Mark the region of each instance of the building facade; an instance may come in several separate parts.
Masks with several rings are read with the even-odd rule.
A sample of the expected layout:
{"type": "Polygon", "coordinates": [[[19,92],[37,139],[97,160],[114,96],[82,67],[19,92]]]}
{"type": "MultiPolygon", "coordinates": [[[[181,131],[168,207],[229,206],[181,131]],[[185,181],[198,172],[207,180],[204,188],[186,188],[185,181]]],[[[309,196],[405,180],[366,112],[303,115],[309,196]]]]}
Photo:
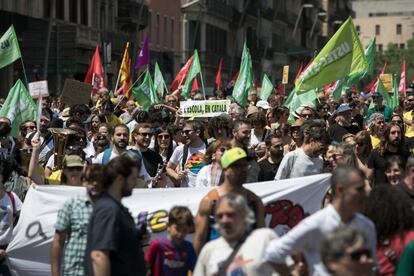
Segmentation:
{"type": "Polygon", "coordinates": [[[360,39],[365,48],[373,38],[376,37],[377,51],[385,51],[390,43],[402,49],[407,47],[407,41],[413,37],[414,31],[414,2],[410,0],[354,0],[353,5],[356,15],[354,23],[359,33],[360,39]]]}

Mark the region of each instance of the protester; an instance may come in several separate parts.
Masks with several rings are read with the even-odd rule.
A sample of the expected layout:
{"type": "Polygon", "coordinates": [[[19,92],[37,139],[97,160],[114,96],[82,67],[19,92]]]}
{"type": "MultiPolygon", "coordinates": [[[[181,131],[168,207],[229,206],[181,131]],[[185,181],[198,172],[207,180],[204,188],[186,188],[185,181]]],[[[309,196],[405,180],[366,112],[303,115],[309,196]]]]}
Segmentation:
{"type": "Polygon", "coordinates": [[[349,106],[348,104],[341,104],[336,111],[337,113],[336,120],[335,118],[336,123],[330,126],[328,130],[328,132],[331,142],[340,143],[342,142],[342,137],[348,133],[355,134],[360,130],[357,126],[351,124],[352,116],[352,110],[349,106]]]}
{"type": "Polygon", "coordinates": [[[264,158],[258,162],[260,169],[259,175],[258,177],[258,181],[267,181],[274,180],[276,174],[283,157],[283,144],[282,137],[278,135],[272,134],[267,136],[265,141],[266,145],[266,154],[264,158]]]}
{"type": "Polygon", "coordinates": [[[95,204],[88,227],[86,252],[85,255],[85,275],[94,275],[98,276],[113,275],[146,275],[146,268],[143,251],[141,247],[141,235],[137,229],[132,217],[126,208],[121,205],[121,199],[130,196],[139,176],[139,172],[136,162],[125,155],[121,155],[113,159],[106,164],[103,169],[102,186],[102,194],[95,204]]]}
{"type": "Polygon", "coordinates": [[[129,122],[133,120],[133,114],[136,107],[135,102],[132,100],[128,100],[126,104],[126,109],[124,113],[119,116],[119,117],[122,121],[124,124],[128,124],[129,122]]]}
{"type": "Polygon", "coordinates": [[[389,158],[386,164],[386,169],[385,174],[387,178],[387,183],[392,185],[395,186],[399,185],[402,180],[404,176],[404,164],[399,156],[395,155],[389,158]]]}
{"type": "Polygon", "coordinates": [[[85,256],[85,252],[87,240],[87,231],[90,217],[93,210],[93,205],[96,201],[99,194],[99,184],[102,180],[102,166],[98,163],[85,167],[82,176],[82,185],[86,187],[86,195],[77,196],[66,201],[62,209],[59,210],[57,221],[55,225],[55,232],[52,243],[51,250],[51,258],[52,276],[67,275],[75,275],[84,276],[84,270],[83,261],[85,256]],[[61,274],[61,267],[63,267],[63,273],[61,274]]]}
{"type": "Polygon", "coordinates": [[[221,165],[224,172],[224,182],[219,186],[215,187],[201,200],[196,218],[196,224],[195,234],[193,242],[194,247],[197,253],[199,253],[206,242],[217,238],[219,234],[214,228],[214,211],[219,198],[231,192],[236,194],[243,195],[255,214],[255,220],[256,222],[254,228],[264,227],[264,207],[262,201],[257,195],[243,187],[247,176],[247,168],[248,164],[246,151],[238,147],[235,147],[225,152],[221,158],[221,165]]]}
{"type": "Polygon", "coordinates": [[[11,125],[11,121],[6,117],[0,117],[0,155],[2,155],[5,157],[9,156],[13,156],[15,153],[17,139],[10,135],[11,129],[12,131],[11,125]]]}
{"type": "Polygon", "coordinates": [[[376,235],[374,223],[358,212],[361,211],[366,198],[365,183],[364,184],[365,175],[358,169],[353,167],[343,166],[333,170],[331,178],[331,188],[333,195],[333,202],[323,209],[304,219],[286,234],[280,238],[272,241],[267,248],[266,259],[273,264],[276,270],[282,275],[288,271],[284,261],[287,256],[295,251],[301,251],[305,256],[310,274],[325,275],[329,275],[324,266],[320,254],[320,250],[321,242],[325,235],[343,225],[353,226],[366,234],[371,255],[375,261],[376,247],[376,235]]]}
{"type": "Polygon", "coordinates": [[[169,212],[168,218],[167,237],[153,240],[148,250],[145,255],[145,259],[149,267],[150,275],[154,276],[171,275],[180,275],[185,276],[192,272],[195,266],[197,257],[193,247],[191,243],[185,240],[188,233],[190,233],[194,226],[193,216],[188,208],[183,206],[174,206],[169,212]]]}
{"type": "Polygon", "coordinates": [[[379,92],[375,92],[372,97],[375,104],[375,106],[369,109],[368,112],[367,117],[370,118],[372,114],[377,113],[379,113],[383,115],[386,122],[390,121],[392,115],[392,111],[393,112],[391,108],[383,104],[383,97],[379,92]]]}
{"type": "Polygon", "coordinates": [[[365,204],[363,213],[374,222],[377,234],[377,257],[380,268],[379,275],[394,275],[399,258],[402,253],[405,246],[414,239],[414,212],[408,198],[404,196],[403,192],[395,187],[385,185],[381,185],[372,190],[365,204]]]}
{"type": "Polygon", "coordinates": [[[370,131],[371,143],[372,148],[377,148],[377,147],[380,143],[381,138],[383,134],[385,126],[384,115],[380,113],[373,113],[369,118],[368,122],[368,126],[370,131]]]}
{"type": "Polygon", "coordinates": [[[193,275],[258,275],[271,275],[273,271],[270,265],[264,261],[264,255],[267,244],[272,240],[277,238],[275,232],[270,229],[263,228],[252,231],[252,226],[255,220],[254,212],[250,209],[246,200],[242,195],[233,193],[228,193],[220,197],[217,202],[215,215],[218,227],[221,237],[215,240],[208,242],[202,249],[193,275]]]}
{"type": "Polygon", "coordinates": [[[320,252],[323,263],[331,275],[334,276],[359,275],[364,276],[375,275],[372,256],[367,240],[366,234],[361,231],[351,227],[342,227],[331,232],[322,240],[320,252]]]}
{"type": "Polygon", "coordinates": [[[413,205],[414,207],[414,157],[412,154],[407,160],[405,166],[405,175],[403,179],[398,186],[404,193],[405,194],[410,198],[413,205]]]}

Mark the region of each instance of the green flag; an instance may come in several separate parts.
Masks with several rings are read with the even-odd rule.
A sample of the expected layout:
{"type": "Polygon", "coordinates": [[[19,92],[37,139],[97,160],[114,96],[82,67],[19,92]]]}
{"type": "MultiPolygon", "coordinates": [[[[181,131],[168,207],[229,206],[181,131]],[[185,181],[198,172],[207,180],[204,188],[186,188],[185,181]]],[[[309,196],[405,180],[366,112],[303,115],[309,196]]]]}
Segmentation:
{"type": "Polygon", "coordinates": [[[399,89],[399,85],[397,81],[397,78],[394,74],[393,79],[393,92],[392,105],[389,107],[393,108],[393,109],[399,105],[399,95],[398,91],[399,89]]]}
{"type": "Polygon", "coordinates": [[[137,102],[143,107],[145,111],[148,111],[152,104],[156,104],[160,102],[156,94],[156,92],[154,86],[149,70],[147,69],[143,82],[138,87],[134,87],[132,90],[132,94],[137,102]]]}
{"type": "Polygon", "coordinates": [[[186,80],[185,84],[182,90],[182,95],[185,99],[189,98],[189,92],[191,91],[191,87],[192,81],[196,76],[196,75],[200,73],[201,75],[201,67],[197,50],[195,50],[194,53],[194,57],[189,70],[186,80]]]}
{"type": "Polygon", "coordinates": [[[354,74],[358,74],[367,70],[368,64],[359,39],[351,18],[350,16],[332,37],[309,66],[300,76],[295,83],[297,93],[301,94],[316,88],[319,88],[334,81],[339,80],[354,74]]]}
{"type": "Polygon", "coordinates": [[[273,90],[273,85],[271,81],[268,77],[267,74],[264,74],[261,88],[260,95],[260,99],[266,101],[268,97],[269,97],[273,90]]]}
{"type": "Polygon", "coordinates": [[[2,68],[12,63],[19,58],[21,58],[21,54],[20,51],[17,37],[13,25],[10,26],[10,27],[0,39],[0,68],[2,68]]]}
{"type": "Polygon", "coordinates": [[[37,111],[36,105],[34,102],[25,86],[21,80],[17,80],[15,84],[10,90],[2,108],[0,110],[0,116],[9,118],[12,123],[12,130],[11,135],[17,137],[20,125],[23,121],[28,120],[35,120],[36,115],[37,111]]]}
{"type": "Polygon", "coordinates": [[[367,47],[365,51],[365,56],[367,60],[368,66],[367,73],[370,77],[371,76],[374,74],[374,68],[376,49],[376,39],[374,36],[374,38],[367,47]]]}
{"type": "Polygon", "coordinates": [[[164,97],[165,89],[164,91],[165,86],[165,82],[163,78],[162,74],[160,70],[157,62],[155,63],[154,74],[154,87],[157,93],[158,92],[159,92],[162,99],[164,97]]]}
{"type": "Polygon", "coordinates": [[[235,83],[232,94],[233,97],[238,104],[243,107],[246,106],[247,102],[248,94],[252,87],[253,75],[252,68],[252,64],[251,57],[245,41],[244,44],[241,63],[238,77],[235,83]]]}
{"type": "Polygon", "coordinates": [[[382,95],[385,100],[388,107],[390,107],[392,106],[392,102],[388,92],[386,90],[380,78],[378,78],[378,82],[376,91],[380,93],[382,95]]]}
{"type": "Polygon", "coordinates": [[[294,89],[289,95],[287,100],[285,101],[284,106],[288,108],[290,110],[290,114],[291,114],[288,120],[289,121],[293,121],[294,119],[292,115],[292,113],[296,111],[299,107],[305,105],[315,107],[315,100],[317,99],[317,95],[318,89],[314,89],[305,93],[300,94],[298,95],[294,89]]]}

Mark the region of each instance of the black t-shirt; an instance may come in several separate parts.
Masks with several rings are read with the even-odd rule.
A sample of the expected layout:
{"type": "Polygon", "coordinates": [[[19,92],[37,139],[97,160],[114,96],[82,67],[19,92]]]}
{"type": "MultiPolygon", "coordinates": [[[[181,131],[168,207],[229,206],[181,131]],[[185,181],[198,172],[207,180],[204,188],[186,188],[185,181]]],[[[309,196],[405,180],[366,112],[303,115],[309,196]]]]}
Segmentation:
{"type": "Polygon", "coordinates": [[[363,128],[364,117],[361,114],[357,114],[356,116],[352,118],[351,123],[352,125],[356,125],[359,129],[360,130],[364,129],[363,128]]]}
{"type": "Polygon", "coordinates": [[[158,168],[158,164],[162,164],[163,162],[162,158],[159,154],[154,151],[150,149],[148,149],[144,152],[141,151],[143,158],[144,164],[147,171],[150,176],[153,177],[156,175],[158,168]]]}
{"type": "Polygon", "coordinates": [[[328,133],[331,141],[334,142],[340,143],[342,142],[342,138],[345,134],[349,133],[354,134],[358,133],[360,129],[355,125],[351,125],[347,127],[341,126],[339,124],[335,123],[328,128],[328,133]]]}
{"type": "Polygon", "coordinates": [[[119,202],[107,194],[103,194],[96,202],[90,221],[88,228],[88,237],[85,258],[85,275],[94,276],[90,253],[94,250],[101,250],[110,252],[111,271],[110,275],[129,276],[146,275],[146,267],[141,242],[141,237],[137,229],[133,219],[128,210],[119,202]]]}
{"type": "Polygon", "coordinates": [[[406,136],[405,140],[406,148],[412,153],[414,153],[414,137],[411,137],[407,138],[406,136]]]}
{"type": "Polygon", "coordinates": [[[405,165],[405,163],[410,154],[408,151],[397,152],[395,153],[386,150],[382,156],[380,154],[379,149],[374,149],[368,158],[368,162],[367,164],[369,168],[374,170],[374,174],[373,185],[383,184],[387,182],[385,173],[386,169],[386,165],[388,160],[390,157],[395,155],[399,156],[402,160],[405,165]]]}
{"type": "Polygon", "coordinates": [[[280,162],[279,162],[275,164],[271,164],[268,160],[269,159],[265,159],[261,161],[258,164],[260,168],[259,176],[258,177],[258,181],[267,181],[274,180],[276,174],[280,164],[280,162]]]}

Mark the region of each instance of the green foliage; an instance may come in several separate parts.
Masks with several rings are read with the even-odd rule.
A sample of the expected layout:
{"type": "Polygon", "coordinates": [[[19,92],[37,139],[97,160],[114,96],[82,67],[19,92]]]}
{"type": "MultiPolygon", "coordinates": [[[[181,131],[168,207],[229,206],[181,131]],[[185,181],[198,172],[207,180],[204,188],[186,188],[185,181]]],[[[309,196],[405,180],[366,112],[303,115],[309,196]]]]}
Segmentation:
{"type": "Polygon", "coordinates": [[[387,48],[387,50],[381,53],[377,52],[375,59],[375,63],[376,73],[379,73],[384,63],[387,62],[387,66],[386,73],[397,74],[398,78],[400,77],[402,63],[405,58],[406,62],[406,74],[407,86],[409,85],[410,81],[414,76],[414,39],[410,39],[406,44],[406,47],[403,49],[401,49],[395,44],[390,43],[387,48]]]}

